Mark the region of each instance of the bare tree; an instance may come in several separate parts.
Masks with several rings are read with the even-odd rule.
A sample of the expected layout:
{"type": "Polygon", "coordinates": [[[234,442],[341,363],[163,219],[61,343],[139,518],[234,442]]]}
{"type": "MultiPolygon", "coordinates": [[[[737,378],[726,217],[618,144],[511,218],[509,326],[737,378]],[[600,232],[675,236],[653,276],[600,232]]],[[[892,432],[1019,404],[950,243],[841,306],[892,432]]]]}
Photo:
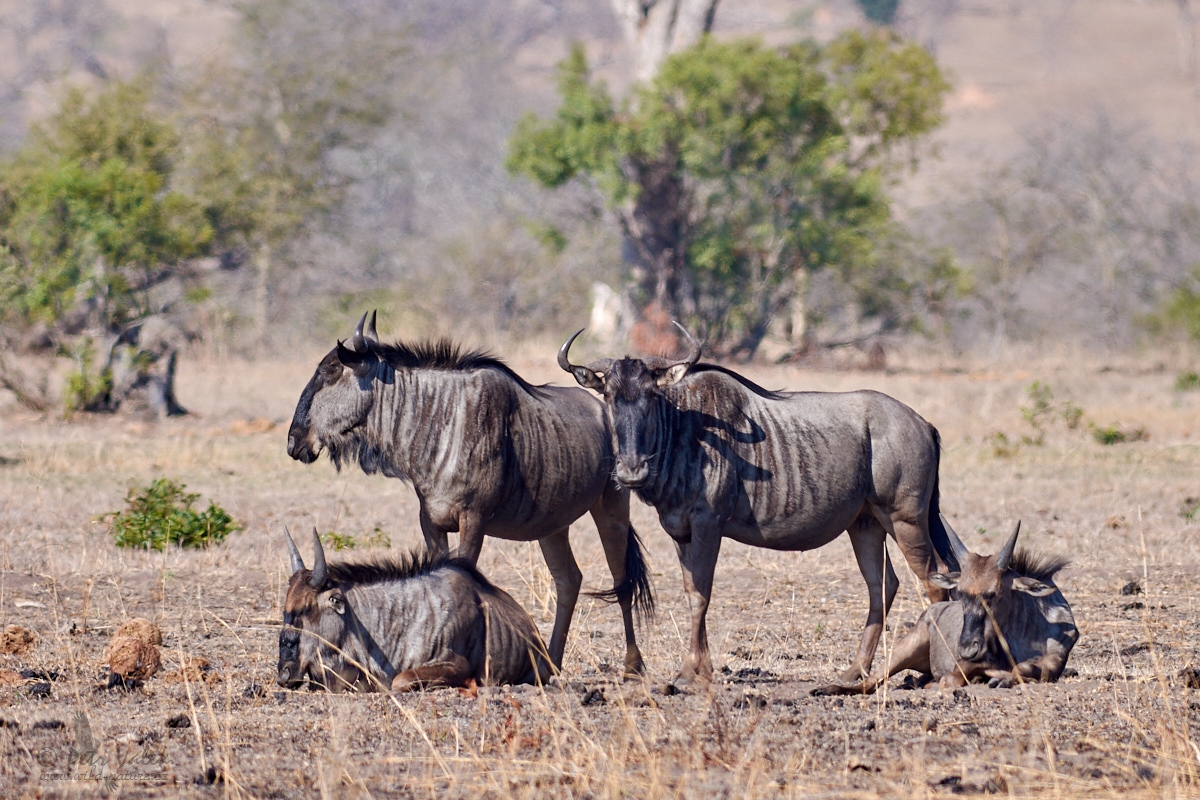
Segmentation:
{"type": "Polygon", "coordinates": [[[614,10],[621,24],[625,38],[634,54],[637,81],[646,81],[654,77],[666,56],[697,43],[703,35],[711,30],[719,0],[612,0],[614,10]]]}

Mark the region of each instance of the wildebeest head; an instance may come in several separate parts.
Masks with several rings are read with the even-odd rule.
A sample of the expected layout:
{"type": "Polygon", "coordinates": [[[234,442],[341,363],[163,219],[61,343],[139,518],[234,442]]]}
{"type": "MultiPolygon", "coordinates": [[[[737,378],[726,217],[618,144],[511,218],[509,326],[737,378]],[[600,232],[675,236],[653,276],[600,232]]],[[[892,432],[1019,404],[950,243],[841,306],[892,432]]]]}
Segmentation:
{"type": "Polygon", "coordinates": [[[363,677],[361,670],[349,661],[344,653],[350,634],[352,611],[341,588],[329,585],[327,568],[322,546],[315,528],[313,532],[314,564],[311,570],[307,569],[289,532],[285,530],[292,572],[284,604],[284,617],[279,639],[278,683],[287,688],[296,688],[307,677],[312,685],[319,685],[336,692],[355,686],[363,677]]]}
{"type": "Polygon", "coordinates": [[[371,312],[369,324],[365,313],[360,320],[354,334],[348,342],[339,341],[334,349],[322,359],[300,398],[289,430],[287,452],[293,458],[305,463],[312,463],[319,455],[322,448],[329,448],[336,461],[339,448],[349,440],[353,430],[364,422],[373,404],[374,394],[371,390],[371,380],[382,361],[372,351],[372,345],[378,345],[375,312],[371,312]]]}
{"type": "MultiPolygon", "coordinates": [[[[942,520],[952,547],[960,565],[960,572],[947,574],[935,573],[930,575],[930,580],[937,585],[952,592],[962,608],[963,624],[958,644],[958,656],[968,661],[982,661],[1002,648],[998,631],[1005,627],[1014,608],[1015,593],[1023,593],[1035,597],[1047,597],[1058,590],[1055,586],[1013,570],[1015,547],[1020,527],[1019,520],[1004,547],[995,555],[983,556],[970,552],[943,516],[942,520]]],[[[1054,571],[1064,562],[1055,562],[1054,571]]]]}
{"type": "Polygon", "coordinates": [[[653,476],[656,458],[663,448],[658,404],[667,402],[662,390],[679,382],[696,363],[701,355],[701,346],[689,333],[676,323],[689,341],[689,354],[679,361],[656,357],[612,359],[604,359],[585,366],[571,364],[568,357],[569,349],[582,330],[578,331],[563,344],[558,355],[559,367],[573,375],[578,383],[603,395],[611,427],[616,458],[615,476],[624,487],[635,489],[644,486],[653,476]]]}

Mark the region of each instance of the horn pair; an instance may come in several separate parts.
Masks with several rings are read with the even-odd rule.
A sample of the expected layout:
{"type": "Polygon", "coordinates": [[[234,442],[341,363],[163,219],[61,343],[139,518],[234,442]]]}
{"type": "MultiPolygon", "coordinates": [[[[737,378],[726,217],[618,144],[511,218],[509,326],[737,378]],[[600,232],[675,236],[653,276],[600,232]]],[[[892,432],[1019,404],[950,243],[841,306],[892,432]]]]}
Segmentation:
{"type": "MultiPolygon", "coordinates": [[[[322,545],[315,525],[313,531],[314,553],[314,566],[309,581],[310,586],[316,589],[322,588],[326,582],[328,573],[322,545]]],[[[301,570],[305,569],[305,565],[294,541],[290,535],[288,528],[284,526],[291,567],[293,574],[301,570]]]]}
{"type": "MultiPolygon", "coordinates": [[[[568,354],[573,343],[585,329],[581,328],[562,345],[558,353],[558,364],[565,372],[574,373],[578,370],[584,370],[591,373],[605,373],[611,366],[613,359],[603,359],[586,366],[572,364],[569,359],[568,354]]],[[[683,359],[676,361],[657,358],[651,359],[654,363],[648,365],[655,369],[662,369],[679,364],[687,363],[690,368],[699,360],[702,350],[701,344],[681,325],[676,321],[672,323],[680,330],[689,343],[689,352],[683,359]]]]}
{"type": "MultiPolygon", "coordinates": [[[[1011,562],[1020,528],[1021,522],[1018,520],[1008,540],[997,556],[997,569],[1003,572],[1008,569],[1011,562]]],[[[960,563],[964,561],[969,553],[968,549],[961,540],[943,514],[938,514],[945,529],[953,551],[960,563]]]]}
{"type": "Polygon", "coordinates": [[[349,349],[357,353],[365,353],[368,349],[368,343],[378,344],[379,340],[376,327],[377,313],[375,309],[369,312],[369,322],[367,311],[363,315],[356,327],[355,332],[350,341],[349,349]]]}

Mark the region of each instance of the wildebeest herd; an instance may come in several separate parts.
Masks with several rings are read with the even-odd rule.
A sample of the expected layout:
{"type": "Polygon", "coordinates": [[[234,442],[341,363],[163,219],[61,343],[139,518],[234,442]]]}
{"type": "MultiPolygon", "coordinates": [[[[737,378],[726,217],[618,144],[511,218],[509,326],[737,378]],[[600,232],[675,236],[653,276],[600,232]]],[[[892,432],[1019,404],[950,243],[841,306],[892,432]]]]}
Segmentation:
{"type": "Polygon", "coordinates": [[[288,455],[309,464],[325,451],[337,467],[355,460],[364,471],[408,480],[416,491],[427,552],[405,560],[328,565],[315,529],[311,571],[287,534],[291,573],[280,636],[278,683],[292,689],[306,682],[335,691],[543,682],[560,669],[582,578],[567,537],[570,523],[591,512],[615,585],[600,596],[620,604],[626,636],[625,674],[643,673],[633,613],[653,614],[654,604],[641,542],[629,521],[630,491],[654,508],[676,547],[691,611],[690,645],[676,684],[710,682],[706,617],[722,538],[776,550],[812,550],[847,532],[869,594],[869,609],[858,652],[837,679],[817,693],[865,693],[908,668],[947,689],[982,680],[995,687],[1059,679],[1078,634],[1070,607],[1052,580],[1065,562],[1015,549],[1019,523],[1000,553],[986,557],[970,552],[939,511],[940,442],[936,429],[899,400],[871,391],[839,393],[768,391],[727,368],[700,362],[701,345],[681,328],[690,348],[686,358],[604,359],[584,366],[571,363],[568,353],[580,330],[562,345],[557,362],[585,389],[530,385],[499,359],[443,341],[416,346],[380,342],[374,311],[321,361],[299,400],[288,435],[288,455]],[[539,543],[556,588],[556,616],[548,648],[525,610],[475,568],[485,535],[539,543]],[[890,535],[933,603],[878,670],[870,670],[899,582],[886,550],[890,535]],[[457,551],[450,556],[449,532],[459,533],[457,551]]]}

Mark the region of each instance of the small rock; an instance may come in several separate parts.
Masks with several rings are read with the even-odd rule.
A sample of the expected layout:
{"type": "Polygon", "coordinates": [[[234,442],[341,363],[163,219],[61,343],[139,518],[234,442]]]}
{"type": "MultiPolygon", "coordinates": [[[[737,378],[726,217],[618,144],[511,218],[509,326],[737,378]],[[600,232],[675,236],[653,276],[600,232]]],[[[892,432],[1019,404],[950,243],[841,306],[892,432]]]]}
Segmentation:
{"type": "Polygon", "coordinates": [[[1200,688],[1200,669],[1193,667],[1185,667],[1176,674],[1176,677],[1181,680],[1184,685],[1189,688],[1200,688]]]}
{"type": "Polygon", "coordinates": [[[288,692],[278,691],[273,695],[278,704],[282,704],[286,702],[288,698],[288,692]]]}
{"type": "Polygon", "coordinates": [[[1132,580],[1123,586],[1120,591],[1120,595],[1130,596],[1135,595],[1144,594],[1144,590],[1139,580],[1132,580]]]}
{"type": "Polygon", "coordinates": [[[50,698],[52,687],[49,682],[40,682],[32,684],[28,688],[28,693],[31,697],[44,698],[50,698]]]}
{"type": "Polygon", "coordinates": [[[0,728],[4,728],[19,729],[19,723],[14,720],[9,720],[4,718],[0,718],[0,728]]]}
{"type": "Polygon", "coordinates": [[[191,727],[192,723],[190,718],[186,714],[181,714],[166,720],[166,726],[170,729],[181,729],[191,727]]]}
{"type": "Polygon", "coordinates": [[[224,782],[223,774],[214,766],[209,766],[206,772],[196,777],[193,782],[198,785],[212,785],[219,784],[224,782]]]}
{"type": "Polygon", "coordinates": [[[35,722],[32,726],[34,730],[56,730],[64,728],[65,724],[60,720],[50,719],[48,720],[42,720],[35,722]]]}
{"type": "Polygon", "coordinates": [[[977,736],[981,733],[978,725],[971,723],[967,723],[959,726],[959,730],[965,735],[972,736],[977,736]]]}
{"type": "Polygon", "coordinates": [[[33,630],[14,624],[9,624],[0,635],[0,654],[15,655],[25,655],[33,649],[38,639],[37,635],[33,630]]]}
{"type": "Polygon", "coordinates": [[[605,705],[607,701],[601,689],[595,688],[586,692],[581,699],[582,706],[605,705]]]}
{"type": "Polygon", "coordinates": [[[261,698],[265,698],[267,695],[267,691],[260,684],[249,684],[243,692],[243,696],[250,699],[261,698]]]}
{"type": "Polygon", "coordinates": [[[931,733],[935,732],[937,728],[937,720],[932,716],[926,716],[922,722],[921,727],[924,732],[931,733]]]}
{"type": "Polygon", "coordinates": [[[859,729],[863,732],[875,731],[877,726],[875,720],[869,720],[859,729]]]}

